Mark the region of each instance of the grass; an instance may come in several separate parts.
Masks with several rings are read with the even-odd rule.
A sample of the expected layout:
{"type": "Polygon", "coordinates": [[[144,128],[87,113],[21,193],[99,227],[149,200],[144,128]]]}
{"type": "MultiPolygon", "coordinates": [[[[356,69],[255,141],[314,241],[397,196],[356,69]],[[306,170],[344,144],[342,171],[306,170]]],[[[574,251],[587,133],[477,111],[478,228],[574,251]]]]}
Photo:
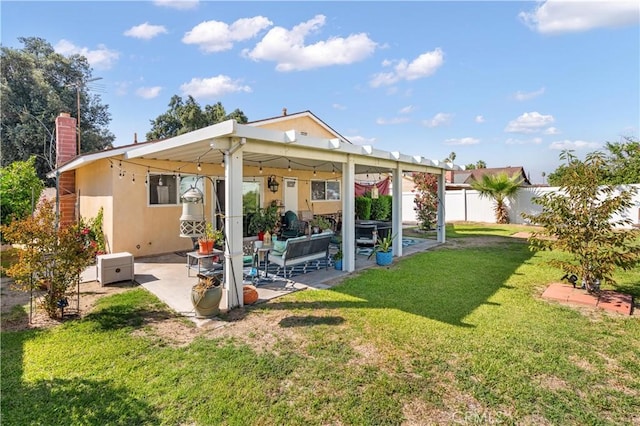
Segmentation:
{"type": "MultiPolygon", "coordinates": [[[[389,268],[373,268],[329,290],[298,292],[249,309],[248,316],[268,319],[274,313],[284,314],[284,319],[252,331],[242,338],[212,338],[205,333],[186,346],[175,346],[153,333],[149,324],[173,317],[156,299],[141,288],[101,299],[97,310],[82,320],[65,323],[55,329],[2,333],[2,425],[45,424],[195,424],[199,425],[300,424],[568,424],[572,425],[637,424],[640,420],[640,323],[636,318],[577,310],[539,299],[546,283],[557,280],[560,272],[544,264],[554,253],[531,253],[523,242],[509,238],[497,238],[493,244],[467,248],[434,250],[398,260],[389,268]],[[273,344],[259,349],[251,342],[272,335],[273,344]]],[[[493,226],[485,233],[478,225],[464,224],[447,230],[458,238],[470,238],[474,235],[510,235],[514,229],[493,226]]],[[[640,269],[619,274],[619,287],[637,291],[640,269]]]]}

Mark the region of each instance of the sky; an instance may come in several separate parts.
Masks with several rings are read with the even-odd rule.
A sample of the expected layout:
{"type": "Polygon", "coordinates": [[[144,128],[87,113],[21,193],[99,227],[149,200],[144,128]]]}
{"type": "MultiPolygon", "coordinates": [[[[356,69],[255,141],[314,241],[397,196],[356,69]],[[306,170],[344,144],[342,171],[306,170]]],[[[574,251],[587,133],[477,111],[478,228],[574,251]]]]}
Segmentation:
{"type": "Polygon", "coordinates": [[[280,116],[284,107],[290,113],[310,111],[353,143],[441,161],[455,152],[455,164],[464,165],[482,160],[490,167],[522,166],[533,183],[544,183],[544,177],[559,167],[561,150],[571,149],[580,157],[626,137],[638,138],[640,126],[640,1],[485,1],[364,2],[358,1],[219,2],[190,0],[33,2],[3,0],[0,5],[2,47],[23,48],[18,37],[41,37],[63,55],[85,54],[97,80],[88,84],[93,94],[99,95],[111,114],[110,130],[116,137],[115,146],[129,145],[136,134],[140,142],[151,128],[150,121],[167,111],[171,96],[193,96],[201,106],[221,102],[228,113],[240,108],[251,121],[280,116]]]}

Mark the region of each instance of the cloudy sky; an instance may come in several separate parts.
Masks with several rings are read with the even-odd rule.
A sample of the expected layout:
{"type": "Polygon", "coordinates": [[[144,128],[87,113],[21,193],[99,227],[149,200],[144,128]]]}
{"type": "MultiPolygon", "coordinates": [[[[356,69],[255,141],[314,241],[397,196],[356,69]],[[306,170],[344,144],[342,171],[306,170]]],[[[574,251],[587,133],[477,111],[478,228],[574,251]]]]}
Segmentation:
{"type": "Polygon", "coordinates": [[[228,113],[239,107],[251,121],[277,116],[286,108],[290,113],[309,110],[354,143],[440,160],[455,152],[457,165],[485,161],[489,167],[523,166],[534,182],[542,182],[542,172],[551,173],[559,164],[558,155],[562,149],[574,149],[579,156],[601,148],[606,141],[620,141],[623,136],[638,137],[640,124],[640,5],[637,1],[453,2],[221,2],[164,0],[160,1],[60,2],[3,1],[0,5],[2,46],[21,48],[18,37],[42,37],[62,54],[85,54],[93,68],[93,75],[102,79],[89,85],[109,108],[117,146],[130,144],[136,132],[140,141],[150,129],[150,121],[167,110],[171,95],[193,96],[201,106],[221,102],[228,113]]]}

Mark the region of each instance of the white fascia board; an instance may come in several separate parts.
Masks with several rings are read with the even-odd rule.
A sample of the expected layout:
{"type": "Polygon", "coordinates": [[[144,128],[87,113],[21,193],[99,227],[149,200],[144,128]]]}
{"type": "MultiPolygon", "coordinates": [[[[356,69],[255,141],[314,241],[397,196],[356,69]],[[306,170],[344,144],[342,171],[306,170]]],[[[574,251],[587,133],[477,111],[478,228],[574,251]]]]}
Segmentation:
{"type": "Polygon", "coordinates": [[[128,145],[127,147],[117,148],[95,153],[83,155],[74,159],[60,167],[50,172],[46,176],[49,178],[55,178],[58,173],[63,173],[67,171],[74,170],[92,163],[99,160],[119,156],[127,152],[126,151],[132,149],[128,145]]]}
{"type": "Polygon", "coordinates": [[[161,152],[169,149],[176,148],[205,140],[209,140],[213,141],[214,139],[233,135],[235,132],[237,124],[235,120],[229,120],[187,133],[162,141],[156,142],[152,144],[132,150],[126,153],[126,158],[130,159],[149,156],[157,152],[161,152]]]}

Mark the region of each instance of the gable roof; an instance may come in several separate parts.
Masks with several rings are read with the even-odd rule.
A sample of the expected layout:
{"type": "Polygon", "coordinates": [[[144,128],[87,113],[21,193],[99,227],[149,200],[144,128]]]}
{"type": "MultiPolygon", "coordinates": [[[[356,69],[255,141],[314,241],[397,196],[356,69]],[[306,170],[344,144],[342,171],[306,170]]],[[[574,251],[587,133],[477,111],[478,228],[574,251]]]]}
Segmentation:
{"type": "Polygon", "coordinates": [[[309,110],[288,114],[286,108],[283,108],[283,114],[279,116],[252,121],[245,124],[257,127],[275,123],[280,123],[294,119],[306,117],[312,120],[321,127],[343,141],[352,144],[349,140],[331,127],[315,115],[309,110]]]}
{"type": "Polygon", "coordinates": [[[457,184],[471,184],[473,180],[480,181],[485,174],[496,174],[505,173],[509,176],[513,176],[515,174],[522,178],[522,185],[532,185],[522,166],[516,167],[487,168],[453,171],[452,178],[448,183],[457,184]]]}

